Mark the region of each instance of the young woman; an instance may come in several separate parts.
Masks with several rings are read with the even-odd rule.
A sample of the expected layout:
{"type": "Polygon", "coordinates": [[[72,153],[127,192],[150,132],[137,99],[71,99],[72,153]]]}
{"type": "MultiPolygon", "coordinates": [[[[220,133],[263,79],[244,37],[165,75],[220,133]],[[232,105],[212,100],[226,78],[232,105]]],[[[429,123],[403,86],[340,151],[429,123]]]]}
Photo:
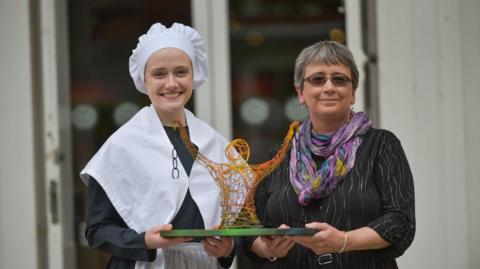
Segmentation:
{"type": "Polygon", "coordinates": [[[229,267],[232,261],[233,241],[229,238],[208,238],[200,242],[191,238],[162,238],[159,233],[173,228],[194,229],[207,229],[219,224],[221,213],[219,190],[214,180],[206,169],[194,161],[183,143],[175,124],[179,123],[187,128],[192,142],[202,154],[217,162],[226,162],[224,151],[227,141],[211,127],[194,116],[185,106],[191,97],[193,89],[198,87],[204,82],[207,75],[207,60],[201,36],[192,28],[175,22],[169,29],[157,22],[144,35],[140,36],[137,46],[133,51],[129,63],[130,73],[137,89],[149,97],[151,105],[142,109],[110,137],[81,172],[81,178],[88,186],[88,200],[86,236],[90,245],[112,255],[106,268],[212,268],[229,267]]]}

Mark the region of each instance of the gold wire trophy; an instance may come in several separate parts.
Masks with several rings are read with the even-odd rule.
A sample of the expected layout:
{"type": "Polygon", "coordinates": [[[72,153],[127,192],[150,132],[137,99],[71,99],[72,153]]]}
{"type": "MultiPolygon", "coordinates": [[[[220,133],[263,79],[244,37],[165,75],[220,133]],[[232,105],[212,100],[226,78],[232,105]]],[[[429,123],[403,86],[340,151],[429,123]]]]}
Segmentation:
{"type": "Polygon", "coordinates": [[[260,223],[256,214],[254,202],[255,191],[259,183],[276,168],[284,159],[296,131],[299,127],[299,123],[295,120],[290,126],[287,134],[284,139],[283,143],[276,155],[269,161],[257,165],[248,164],[248,160],[250,156],[250,148],[246,141],[242,139],[236,139],[229,143],[225,150],[225,155],[230,163],[215,163],[204,156],[192,143],[184,127],[179,127],[180,135],[188,150],[200,164],[207,168],[215,180],[220,189],[222,201],[221,202],[222,210],[221,223],[219,229],[206,230],[200,229],[179,229],[161,232],[161,237],[179,237],[232,236],[284,235],[286,234],[293,235],[311,235],[317,231],[313,229],[301,228],[278,229],[276,228],[263,228],[260,223]]]}

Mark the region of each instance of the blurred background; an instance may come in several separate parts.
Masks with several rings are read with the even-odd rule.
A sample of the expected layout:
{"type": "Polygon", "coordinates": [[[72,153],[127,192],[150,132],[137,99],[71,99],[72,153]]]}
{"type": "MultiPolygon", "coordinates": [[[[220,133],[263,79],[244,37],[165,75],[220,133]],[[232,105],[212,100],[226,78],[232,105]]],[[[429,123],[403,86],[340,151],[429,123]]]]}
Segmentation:
{"type": "MultiPolygon", "coordinates": [[[[480,182],[476,167],[480,161],[480,129],[474,108],[479,97],[480,69],[480,0],[377,1],[373,0],[182,0],[173,1],[128,0],[3,0],[0,4],[0,55],[3,60],[0,69],[0,268],[103,269],[109,257],[98,250],[89,249],[84,238],[86,188],[77,175],[108,137],[140,109],[150,103],[147,97],[136,90],[128,72],[128,59],[139,38],[155,21],[169,26],[175,21],[191,25],[203,35],[209,58],[209,75],[207,83],[195,91],[188,108],[229,138],[242,138],[248,141],[252,150],[251,164],[266,161],[273,146],[282,140],[291,121],[304,119],[307,115],[300,107],[293,85],[294,60],[302,48],[321,40],[335,40],[348,46],[354,54],[361,76],[355,109],[365,111],[373,120],[375,126],[393,131],[402,141],[414,175],[417,207],[417,233],[414,243],[399,260],[400,268],[480,268],[480,233],[478,222],[480,182]]],[[[233,268],[256,268],[245,257],[239,256],[233,268]]]]}

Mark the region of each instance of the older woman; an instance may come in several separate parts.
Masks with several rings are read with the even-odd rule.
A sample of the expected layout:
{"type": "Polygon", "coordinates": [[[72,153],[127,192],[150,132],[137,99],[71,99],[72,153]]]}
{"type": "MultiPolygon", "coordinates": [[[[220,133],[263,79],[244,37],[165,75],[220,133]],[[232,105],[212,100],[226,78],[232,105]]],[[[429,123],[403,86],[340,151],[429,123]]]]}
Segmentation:
{"type": "Polygon", "coordinates": [[[151,105],[140,110],[133,118],[114,133],[89,162],[81,173],[81,178],[88,186],[88,200],[86,236],[90,245],[112,255],[106,268],[210,268],[229,267],[232,261],[231,257],[220,259],[214,258],[229,256],[233,249],[233,241],[229,238],[208,238],[201,243],[191,238],[161,238],[160,232],[174,228],[193,229],[211,228],[220,223],[221,208],[219,190],[207,169],[196,163],[181,140],[176,122],[187,127],[192,141],[204,155],[217,162],[227,161],[223,153],[227,141],[208,125],[195,117],[185,106],[192,94],[192,89],[201,86],[207,75],[207,60],[201,36],[192,28],[176,23],[168,28],[156,22],[144,35],[140,36],[137,46],[133,51],[129,61],[130,73],[138,91],[149,96],[151,105]]]}
{"type": "Polygon", "coordinates": [[[260,184],[256,192],[255,203],[259,217],[264,225],[274,227],[306,227],[318,230],[313,236],[269,237],[259,237],[247,243],[247,251],[258,256],[265,268],[397,268],[395,258],[403,254],[413,241],[415,230],[414,195],[413,181],[409,166],[400,142],[395,135],[386,130],[372,128],[370,119],[363,113],[352,111],[351,107],[355,102],[355,91],[358,85],[359,75],[352,55],[347,48],[336,42],[322,41],[304,49],[297,58],[295,68],[295,87],[300,103],[307,108],[309,117],[304,121],[295,136],[288,156],[274,172],[260,184]]]}

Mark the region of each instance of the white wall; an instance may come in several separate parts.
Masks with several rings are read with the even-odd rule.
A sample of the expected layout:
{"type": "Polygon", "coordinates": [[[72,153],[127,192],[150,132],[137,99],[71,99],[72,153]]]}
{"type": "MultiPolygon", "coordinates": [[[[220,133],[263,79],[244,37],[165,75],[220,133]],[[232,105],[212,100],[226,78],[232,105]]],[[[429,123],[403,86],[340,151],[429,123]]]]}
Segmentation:
{"type": "Polygon", "coordinates": [[[228,0],[191,0],[193,26],[199,31],[203,38],[208,57],[209,65],[209,69],[207,81],[198,89],[194,91],[195,113],[198,117],[207,122],[228,139],[232,139],[232,124],[231,99],[230,64],[229,57],[223,57],[230,54],[229,49],[228,0]]]}
{"type": "Polygon", "coordinates": [[[0,80],[1,84],[0,97],[0,217],[0,269],[21,268],[37,268],[38,261],[37,236],[35,210],[34,154],[32,81],[30,24],[28,0],[0,1],[0,32],[2,37],[0,44],[0,80]]]}
{"type": "Polygon", "coordinates": [[[474,104],[480,96],[478,92],[480,63],[478,57],[479,35],[468,32],[478,30],[480,5],[479,1],[417,0],[377,1],[379,62],[379,88],[381,127],[392,130],[401,140],[411,165],[415,180],[417,231],[413,245],[399,261],[401,268],[479,268],[479,253],[478,218],[478,203],[474,203],[474,194],[479,192],[478,174],[474,180],[474,165],[480,163],[479,152],[479,125],[473,120],[474,104]]]}
{"type": "Polygon", "coordinates": [[[480,162],[480,120],[478,120],[478,104],[480,101],[480,70],[479,66],[480,60],[480,1],[476,0],[464,0],[459,2],[460,22],[461,57],[462,63],[462,73],[461,78],[463,87],[464,101],[464,108],[465,142],[466,146],[467,206],[468,212],[467,227],[469,242],[468,240],[469,268],[480,268],[480,231],[479,227],[480,221],[480,199],[478,198],[480,190],[480,176],[478,170],[478,166],[480,162]]]}

